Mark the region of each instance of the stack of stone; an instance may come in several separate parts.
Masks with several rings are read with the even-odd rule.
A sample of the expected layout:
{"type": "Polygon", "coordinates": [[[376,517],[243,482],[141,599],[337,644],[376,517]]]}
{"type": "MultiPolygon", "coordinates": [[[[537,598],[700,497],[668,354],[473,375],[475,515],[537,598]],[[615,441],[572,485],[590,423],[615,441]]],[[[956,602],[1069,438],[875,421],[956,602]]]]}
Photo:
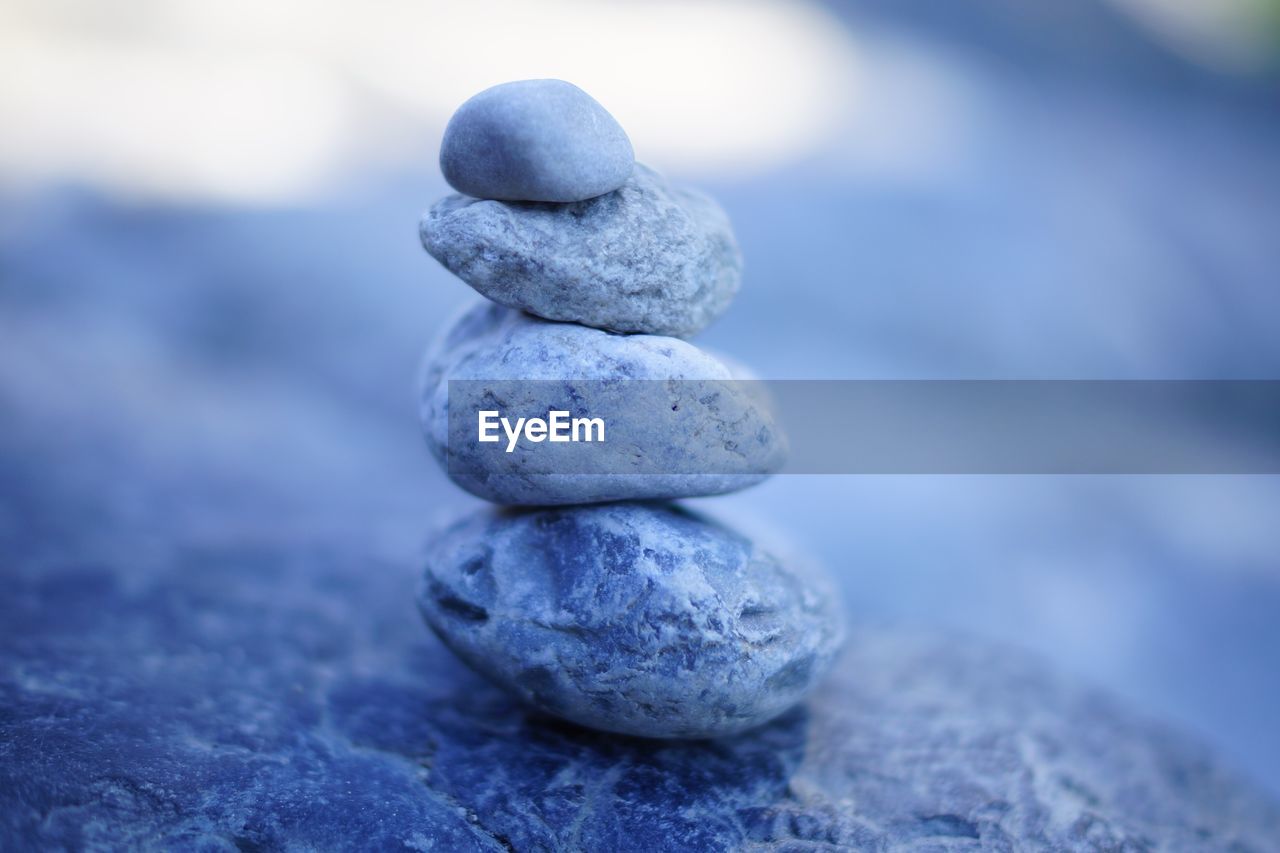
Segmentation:
{"type": "Polygon", "coordinates": [[[684,420],[656,422],[596,451],[664,461],[691,446],[730,449],[733,462],[642,476],[615,469],[573,474],[496,467],[489,447],[450,445],[448,381],[535,380],[573,395],[570,383],[592,380],[730,380],[740,373],[684,341],[724,311],[740,286],[742,259],[726,215],[710,198],[672,185],[635,160],[630,140],[612,116],[585,92],[561,80],[528,80],[500,85],[480,93],[460,107],[445,130],[440,159],[443,175],[459,193],[438,201],[421,222],[421,240],[430,254],[486,298],[453,323],[428,355],[421,409],[429,446],[459,486],[498,505],[458,522],[431,540],[419,605],[428,624],[459,657],[502,687],[549,713],[595,729],[649,737],[712,737],[750,729],[797,703],[832,663],[843,634],[838,601],[822,576],[795,562],[781,560],[750,538],[667,500],[724,493],[761,481],[779,462],[784,443],[765,412],[749,401],[729,412],[691,398],[684,420]]]}

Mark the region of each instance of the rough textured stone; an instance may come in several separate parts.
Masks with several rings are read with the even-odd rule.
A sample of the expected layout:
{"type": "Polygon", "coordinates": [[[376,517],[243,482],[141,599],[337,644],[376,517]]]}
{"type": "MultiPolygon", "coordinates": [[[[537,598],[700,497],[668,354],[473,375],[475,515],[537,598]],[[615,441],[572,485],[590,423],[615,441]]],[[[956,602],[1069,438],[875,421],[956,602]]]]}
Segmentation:
{"type": "Polygon", "coordinates": [[[823,845],[870,850],[1273,850],[1280,826],[1276,804],[1222,768],[1199,747],[1008,650],[952,637],[855,633],[836,668],[805,703],[758,730],[714,741],[655,741],[593,732],[547,717],[482,681],[424,630],[405,591],[412,582],[403,565],[371,560],[357,542],[283,541],[240,527],[239,536],[256,544],[152,542],[144,559],[62,551],[35,572],[6,571],[0,614],[0,845],[6,849],[208,849],[371,848],[456,851],[825,849],[823,845]]]}
{"type": "Polygon", "coordinates": [[[837,598],[825,577],[781,559],[734,530],[673,505],[615,504],[601,506],[517,512],[487,509],[462,520],[431,541],[419,604],[425,618],[450,649],[505,689],[548,712],[592,728],[645,737],[706,738],[736,733],[760,725],[796,704],[828,670],[844,634],[837,598]]]}
{"type": "Polygon", "coordinates": [[[741,284],[742,258],[727,217],[719,206],[704,195],[670,186],[660,175],[638,164],[633,175],[619,191],[578,204],[562,205],[506,203],[451,196],[437,203],[421,221],[420,234],[424,247],[435,258],[488,299],[550,319],[575,322],[603,329],[687,337],[699,331],[726,309],[741,284]]]}
{"type": "Polygon", "coordinates": [[[573,324],[551,322],[483,301],[466,311],[442,336],[426,359],[421,414],[429,447],[457,485],[484,499],[507,505],[561,505],[615,500],[673,498],[720,494],[758,483],[785,462],[786,444],[763,401],[750,386],[725,384],[716,400],[697,400],[694,387],[678,386],[674,393],[684,394],[678,412],[652,410],[630,402],[630,394],[646,393],[651,388],[617,386],[608,400],[579,400],[580,380],[733,379],[728,367],[690,344],[677,339],[645,335],[620,336],[573,324]],[[550,445],[538,445],[539,453],[520,458],[517,465],[495,445],[482,445],[472,440],[449,443],[449,380],[489,380],[506,395],[515,380],[541,380],[522,389],[528,399],[513,400],[510,407],[544,414],[549,410],[626,411],[629,416],[615,420],[604,444],[574,459],[598,472],[564,473],[550,445]],[[645,459],[644,470],[682,473],[619,473],[631,458],[645,459]]]}
{"type": "Polygon", "coordinates": [[[559,79],[513,81],[486,89],[466,101],[451,118],[444,133],[440,155],[440,167],[448,183],[461,193],[478,198],[522,201],[567,202],[583,201],[617,189],[630,176],[635,161],[632,146],[624,130],[599,103],[578,87],[559,79]]]}

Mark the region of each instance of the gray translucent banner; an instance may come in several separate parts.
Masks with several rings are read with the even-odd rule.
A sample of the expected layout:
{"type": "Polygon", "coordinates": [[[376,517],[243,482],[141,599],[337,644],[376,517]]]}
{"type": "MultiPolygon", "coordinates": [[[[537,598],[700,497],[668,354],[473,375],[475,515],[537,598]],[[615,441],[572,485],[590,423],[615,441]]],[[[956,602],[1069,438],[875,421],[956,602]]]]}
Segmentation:
{"type": "Polygon", "coordinates": [[[776,381],[638,380],[453,380],[448,383],[448,466],[533,477],[550,474],[721,475],[776,473],[825,474],[1280,474],[1280,380],[1204,381],[776,381]]]}

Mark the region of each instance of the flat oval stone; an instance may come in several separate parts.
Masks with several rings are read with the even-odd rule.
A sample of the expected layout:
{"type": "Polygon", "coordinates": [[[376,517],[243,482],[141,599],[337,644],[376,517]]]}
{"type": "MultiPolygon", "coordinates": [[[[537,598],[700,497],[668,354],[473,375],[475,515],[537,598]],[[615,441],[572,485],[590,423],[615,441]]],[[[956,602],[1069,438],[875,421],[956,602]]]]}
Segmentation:
{"type": "Polygon", "coordinates": [[[713,200],[699,193],[670,186],[662,176],[639,164],[620,190],[588,201],[566,205],[506,203],[450,196],[437,203],[420,222],[420,237],[425,248],[432,256],[488,299],[553,320],[569,321],[612,331],[690,337],[726,310],[740,286],[743,259],[726,214],[713,200]]]}
{"type": "Polygon", "coordinates": [[[420,411],[429,448],[455,483],[480,498],[506,505],[564,505],[632,499],[665,499],[722,494],[756,484],[783,466],[787,451],[786,439],[774,420],[767,399],[718,360],[689,343],[674,338],[646,335],[616,335],[574,324],[550,322],[488,302],[478,302],[445,332],[426,358],[420,411]],[[546,414],[554,409],[587,414],[624,413],[608,422],[604,442],[590,446],[540,443],[519,454],[504,453],[500,445],[478,443],[473,420],[464,421],[462,433],[450,416],[450,380],[467,380],[467,400],[499,399],[510,412],[546,414]],[[571,447],[590,451],[572,458],[583,466],[568,470],[556,452],[571,447]],[[648,406],[654,392],[675,394],[670,405],[648,406]],[[708,380],[704,383],[649,382],[645,380],[708,380]],[[718,394],[702,395],[703,385],[713,385],[718,394]]]}
{"type": "Polygon", "coordinates": [[[590,95],[568,82],[552,78],[509,82],[482,91],[460,106],[445,128],[439,160],[444,177],[455,190],[475,198],[549,202],[576,202],[617,190],[630,175],[635,161],[631,142],[618,122],[590,95]]]}
{"type": "Polygon", "coordinates": [[[458,656],[502,687],[547,712],[591,728],[645,737],[701,739],[755,728],[797,703],[830,667],[844,635],[840,606],[823,575],[779,559],[745,536],[704,517],[671,505],[614,504],[517,512],[487,509],[452,526],[430,544],[419,604],[427,623],[458,656]]]}

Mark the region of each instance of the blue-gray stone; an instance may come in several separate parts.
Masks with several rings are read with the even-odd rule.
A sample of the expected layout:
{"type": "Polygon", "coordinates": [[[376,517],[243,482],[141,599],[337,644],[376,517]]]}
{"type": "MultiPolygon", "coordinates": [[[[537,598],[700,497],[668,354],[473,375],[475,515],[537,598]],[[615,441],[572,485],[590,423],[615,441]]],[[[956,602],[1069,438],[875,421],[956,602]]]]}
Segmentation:
{"type": "MultiPolygon", "coordinates": [[[[854,632],[837,666],[806,702],[758,730],[711,741],[657,741],[600,733],[559,722],[485,683],[424,630],[405,591],[413,584],[404,566],[374,559],[355,537],[322,541],[280,536],[272,521],[223,520],[237,535],[219,543],[194,532],[132,549],[119,538],[108,552],[76,532],[33,548],[11,541],[5,553],[27,568],[6,561],[0,631],[0,850],[173,849],[217,851],[299,849],[727,851],[745,849],[1270,851],[1280,836],[1280,808],[1198,745],[1006,648],[947,635],[854,632]]],[[[41,530],[59,523],[40,511],[41,530]]]]}
{"type": "Polygon", "coordinates": [[[618,122],[590,95],[568,82],[551,78],[508,82],[482,91],[460,106],[445,128],[440,155],[440,167],[448,183],[461,193],[478,198],[520,201],[567,202],[583,201],[618,189],[631,173],[635,161],[631,142],[618,122]]]}
{"type": "Polygon", "coordinates": [[[454,524],[431,541],[419,604],[425,620],[460,658],[514,695],[551,714],[594,729],[654,738],[706,738],[733,734],[759,726],[795,705],[827,673],[844,635],[838,599],[825,577],[798,562],[781,559],[744,535],[703,516],[670,504],[624,504],[524,511],[485,509],[454,524]]]}
{"type": "Polygon", "coordinates": [[[715,202],[700,193],[674,187],[650,169],[637,164],[634,174],[619,191],[575,205],[505,203],[450,196],[437,203],[422,220],[419,230],[423,245],[431,255],[488,299],[553,320],[569,321],[607,330],[689,337],[703,328],[727,308],[741,284],[742,257],[727,216],[715,202]]]}
{"type": "Polygon", "coordinates": [[[632,499],[664,499],[722,494],[756,484],[783,466],[787,444],[757,386],[736,382],[728,367],[684,340],[650,335],[616,335],[574,324],[550,322],[488,302],[478,302],[451,325],[427,356],[420,411],[429,448],[455,483],[478,497],[505,505],[561,505],[632,499]],[[480,444],[470,420],[460,434],[450,419],[449,380],[469,380],[469,400],[495,396],[508,405],[499,411],[535,412],[544,417],[552,409],[586,414],[624,413],[608,422],[603,444],[537,444],[518,454],[506,454],[500,444],[480,444]],[[648,382],[644,380],[710,380],[720,393],[703,397],[699,383],[648,382]],[[653,394],[669,395],[670,405],[644,406],[653,394]]]}

